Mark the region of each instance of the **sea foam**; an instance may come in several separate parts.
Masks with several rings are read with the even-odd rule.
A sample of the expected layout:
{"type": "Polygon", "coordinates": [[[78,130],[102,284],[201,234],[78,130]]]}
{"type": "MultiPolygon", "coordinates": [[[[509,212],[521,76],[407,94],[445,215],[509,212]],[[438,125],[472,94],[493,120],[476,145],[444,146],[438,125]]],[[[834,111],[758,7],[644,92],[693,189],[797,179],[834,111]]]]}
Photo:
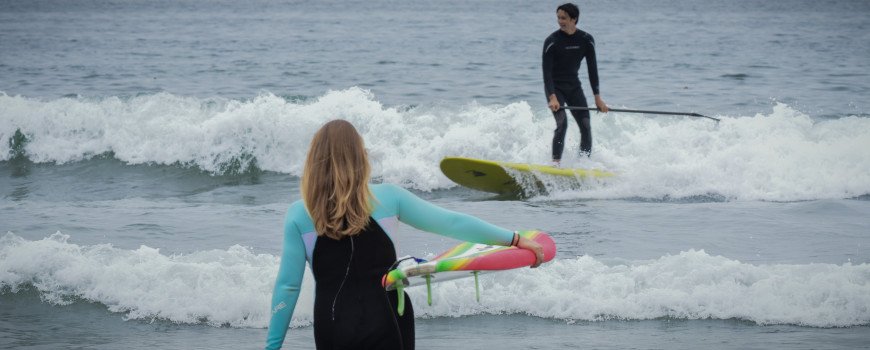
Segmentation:
{"type": "MultiPolygon", "coordinates": [[[[686,319],[737,319],[763,324],[787,324],[816,327],[844,327],[870,324],[870,265],[797,264],[754,265],[694,250],[647,261],[599,260],[588,256],[561,257],[539,268],[487,273],[480,275],[480,302],[476,301],[473,277],[432,284],[433,306],[427,306],[425,285],[408,288],[417,318],[454,317],[484,314],[524,314],[566,321],[642,320],[663,318],[686,319]]],[[[44,301],[62,307],[73,302],[97,302],[128,319],[151,321],[157,319],[183,323],[238,327],[267,328],[272,290],[280,257],[256,253],[245,247],[233,246],[227,249],[168,255],[146,245],[134,250],[123,250],[104,244],[87,246],[69,243],[69,236],[59,233],[38,241],[29,241],[8,232],[0,240],[0,293],[16,293],[25,288],[36,288],[44,301]]],[[[308,326],[312,323],[313,287],[310,271],[306,271],[303,287],[293,318],[292,327],[308,326]]]]}
{"type": "MultiPolygon", "coordinates": [[[[122,98],[65,98],[45,101],[0,93],[0,161],[22,154],[33,162],[60,164],[85,160],[106,153],[126,163],[193,166],[219,175],[264,170],[300,176],[312,134],[325,122],[338,118],[351,121],[363,135],[373,164],[373,178],[425,191],[456,187],[437,167],[443,157],[455,156],[511,162],[549,164],[553,122],[549,110],[532,108],[525,100],[502,105],[482,105],[475,102],[453,105],[383,106],[369,90],[350,88],[307,99],[284,98],[267,93],[245,100],[183,97],[165,93],[122,98]],[[25,136],[27,141],[16,141],[16,131],[25,136]]],[[[564,166],[605,169],[619,173],[618,178],[603,185],[592,184],[575,191],[556,188],[551,198],[650,198],[655,199],[705,197],[722,199],[785,201],[854,198],[870,193],[870,156],[870,118],[854,116],[818,120],[787,105],[779,104],[769,111],[752,115],[723,115],[720,123],[704,118],[619,113],[593,114],[594,150],[592,158],[577,158],[578,132],[572,121],[569,128],[563,162],[564,166]]]]}

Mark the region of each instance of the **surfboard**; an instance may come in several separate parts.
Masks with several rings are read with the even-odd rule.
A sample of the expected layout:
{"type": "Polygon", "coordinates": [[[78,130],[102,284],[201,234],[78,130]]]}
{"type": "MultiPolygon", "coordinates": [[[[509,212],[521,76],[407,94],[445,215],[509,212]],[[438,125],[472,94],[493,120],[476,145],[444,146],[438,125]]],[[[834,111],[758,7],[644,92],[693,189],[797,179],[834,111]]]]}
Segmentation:
{"type": "Polygon", "coordinates": [[[510,194],[514,193],[527,194],[531,192],[547,192],[547,183],[558,183],[571,187],[575,187],[590,179],[600,179],[614,177],[615,173],[602,170],[574,168],[560,168],[544,165],[502,162],[459,157],[447,157],[441,161],[440,168],[447,177],[458,184],[470,188],[486,192],[501,194],[510,194]]]}
{"type": "MultiPolygon", "coordinates": [[[[407,259],[404,264],[400,264],[382,277],[382,284],[386,290],[399,289],[399,314],[403,314],[404,300],[402,288],[427,283],[428,305],[432,305],[431,294],[431,283],[444,281],[456,278],[474,276],[478,301],[479,299],[479,290],[477,281],[478,271],[500,271],[530,266],[536,262],[535,254],[528,250],[509,246],[490,245],[465,242],[450,249],[428,261],[416,258],[407,259]]],[[[537,231],[517,231],[519,235],[537,242],[543,247],[544,262],[550,262],[556,255],[556,245],[550,236],[543,232],[537,231]]]]}

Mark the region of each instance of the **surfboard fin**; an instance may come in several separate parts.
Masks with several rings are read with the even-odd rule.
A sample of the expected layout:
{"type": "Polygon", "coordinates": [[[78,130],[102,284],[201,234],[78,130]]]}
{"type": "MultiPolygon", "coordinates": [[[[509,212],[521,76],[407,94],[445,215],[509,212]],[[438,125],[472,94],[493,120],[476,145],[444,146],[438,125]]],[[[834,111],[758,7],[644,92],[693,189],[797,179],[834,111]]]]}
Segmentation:
{"type": "Polygon", "coordinates": [[[479,292],[478,273],[479,271],[474,270],[473,273],[475,281],[476,299],[476,300],[478,303],[480,299],[479,296],[480,296],[479,292]]]}
{"type": "Polygon", "coordinates": [[[430,306],[432,305],[431,288],[431,281],[432,275],[424,275],[423,277],[425,278],[427,287],[427,295],[428,305],[430,306]]]}
{"type": "Polygon", "coordinates": [[[398,294],[398,304],[397,311],[399,316],[403,316],[404,312],[404,295],[403,290],[404,286],[401,284],[397,284],[396,286],[396,290],[398,294]]]}

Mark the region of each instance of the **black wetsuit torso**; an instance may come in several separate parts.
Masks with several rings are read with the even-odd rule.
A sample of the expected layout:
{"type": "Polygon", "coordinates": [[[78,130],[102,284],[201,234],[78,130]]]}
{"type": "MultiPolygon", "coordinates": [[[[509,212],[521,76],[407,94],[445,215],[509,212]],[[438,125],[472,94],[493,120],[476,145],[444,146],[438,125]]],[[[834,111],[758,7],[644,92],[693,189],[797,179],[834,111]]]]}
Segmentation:
{"type": "MultiPolygon", "coordinates": [[[[593,95],[599,94],[599,87],[594,38],[589,34],[578,29],[575,33],[570,35],[561,30],[554,31],[545,41],[542,58],[543,77],[546,97],[548,102],[550,95],[555,94],[560,104],[581,107],[588,107],[578,75],[578,71],[584,58],[586,59],[587,70],[593,95]]],[[[588,155],[591,151],[592,143],[590,115],[588,111],[572,110],[572,115],[580,128],[581,136],[580,152],[588,155]]],[[[553,114],[557,124],[553,140],[553,159],[561,159],[567,124],[566,115],[563,108],[553,114]]]]}
{"type": "Polygon", "coordinates": [[[381,279],[396,259],[395,248],[390,238],[375,220],[371,218],[362,233],[336,240],[323,236],[317,238],[312,255],[312,272],[316,281],[314,313],[314,328],[316,349],[391,349],[414,350],[414,330],[413,309],[409,297],[405,295],[405,309],[403,317],[397,314],[397,291],[386,292],[381,283],[381,279]]]}
{"type": "Polygon", "coordinates": [[[578,29],[575,33],[570,35],[561,30],[554,31],[545,41],[542,57],[542,64],[545,90],[545,94],[548,100],[551,94],[557,93],[557,87],[571,87],[580,85],[578,74],[583,58],[586,58],[587,70],[591,88],[594,94],[599,94],[599,87],[594,38],[588,33],[578,29]]]}

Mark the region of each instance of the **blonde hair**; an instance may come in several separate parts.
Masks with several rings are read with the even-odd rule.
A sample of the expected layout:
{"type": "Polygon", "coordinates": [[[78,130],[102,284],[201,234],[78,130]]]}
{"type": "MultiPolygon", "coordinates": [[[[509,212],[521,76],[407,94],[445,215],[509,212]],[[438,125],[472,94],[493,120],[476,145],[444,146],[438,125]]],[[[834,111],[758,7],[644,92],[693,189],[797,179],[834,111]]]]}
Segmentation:
{"type": "Polygon", "coordinates": [[[349,235],[357,234],[364,229],[373,210],[371,202],[373,196],[368,186],[370,175],[370,167],[363,139],[351,123],[343,120],[334,120],[327,123],[316,132],[311,142],[301,182],[301,193],[307,212],[312,219],[318,235],[323,235],[336,240],[349,235]]]}

